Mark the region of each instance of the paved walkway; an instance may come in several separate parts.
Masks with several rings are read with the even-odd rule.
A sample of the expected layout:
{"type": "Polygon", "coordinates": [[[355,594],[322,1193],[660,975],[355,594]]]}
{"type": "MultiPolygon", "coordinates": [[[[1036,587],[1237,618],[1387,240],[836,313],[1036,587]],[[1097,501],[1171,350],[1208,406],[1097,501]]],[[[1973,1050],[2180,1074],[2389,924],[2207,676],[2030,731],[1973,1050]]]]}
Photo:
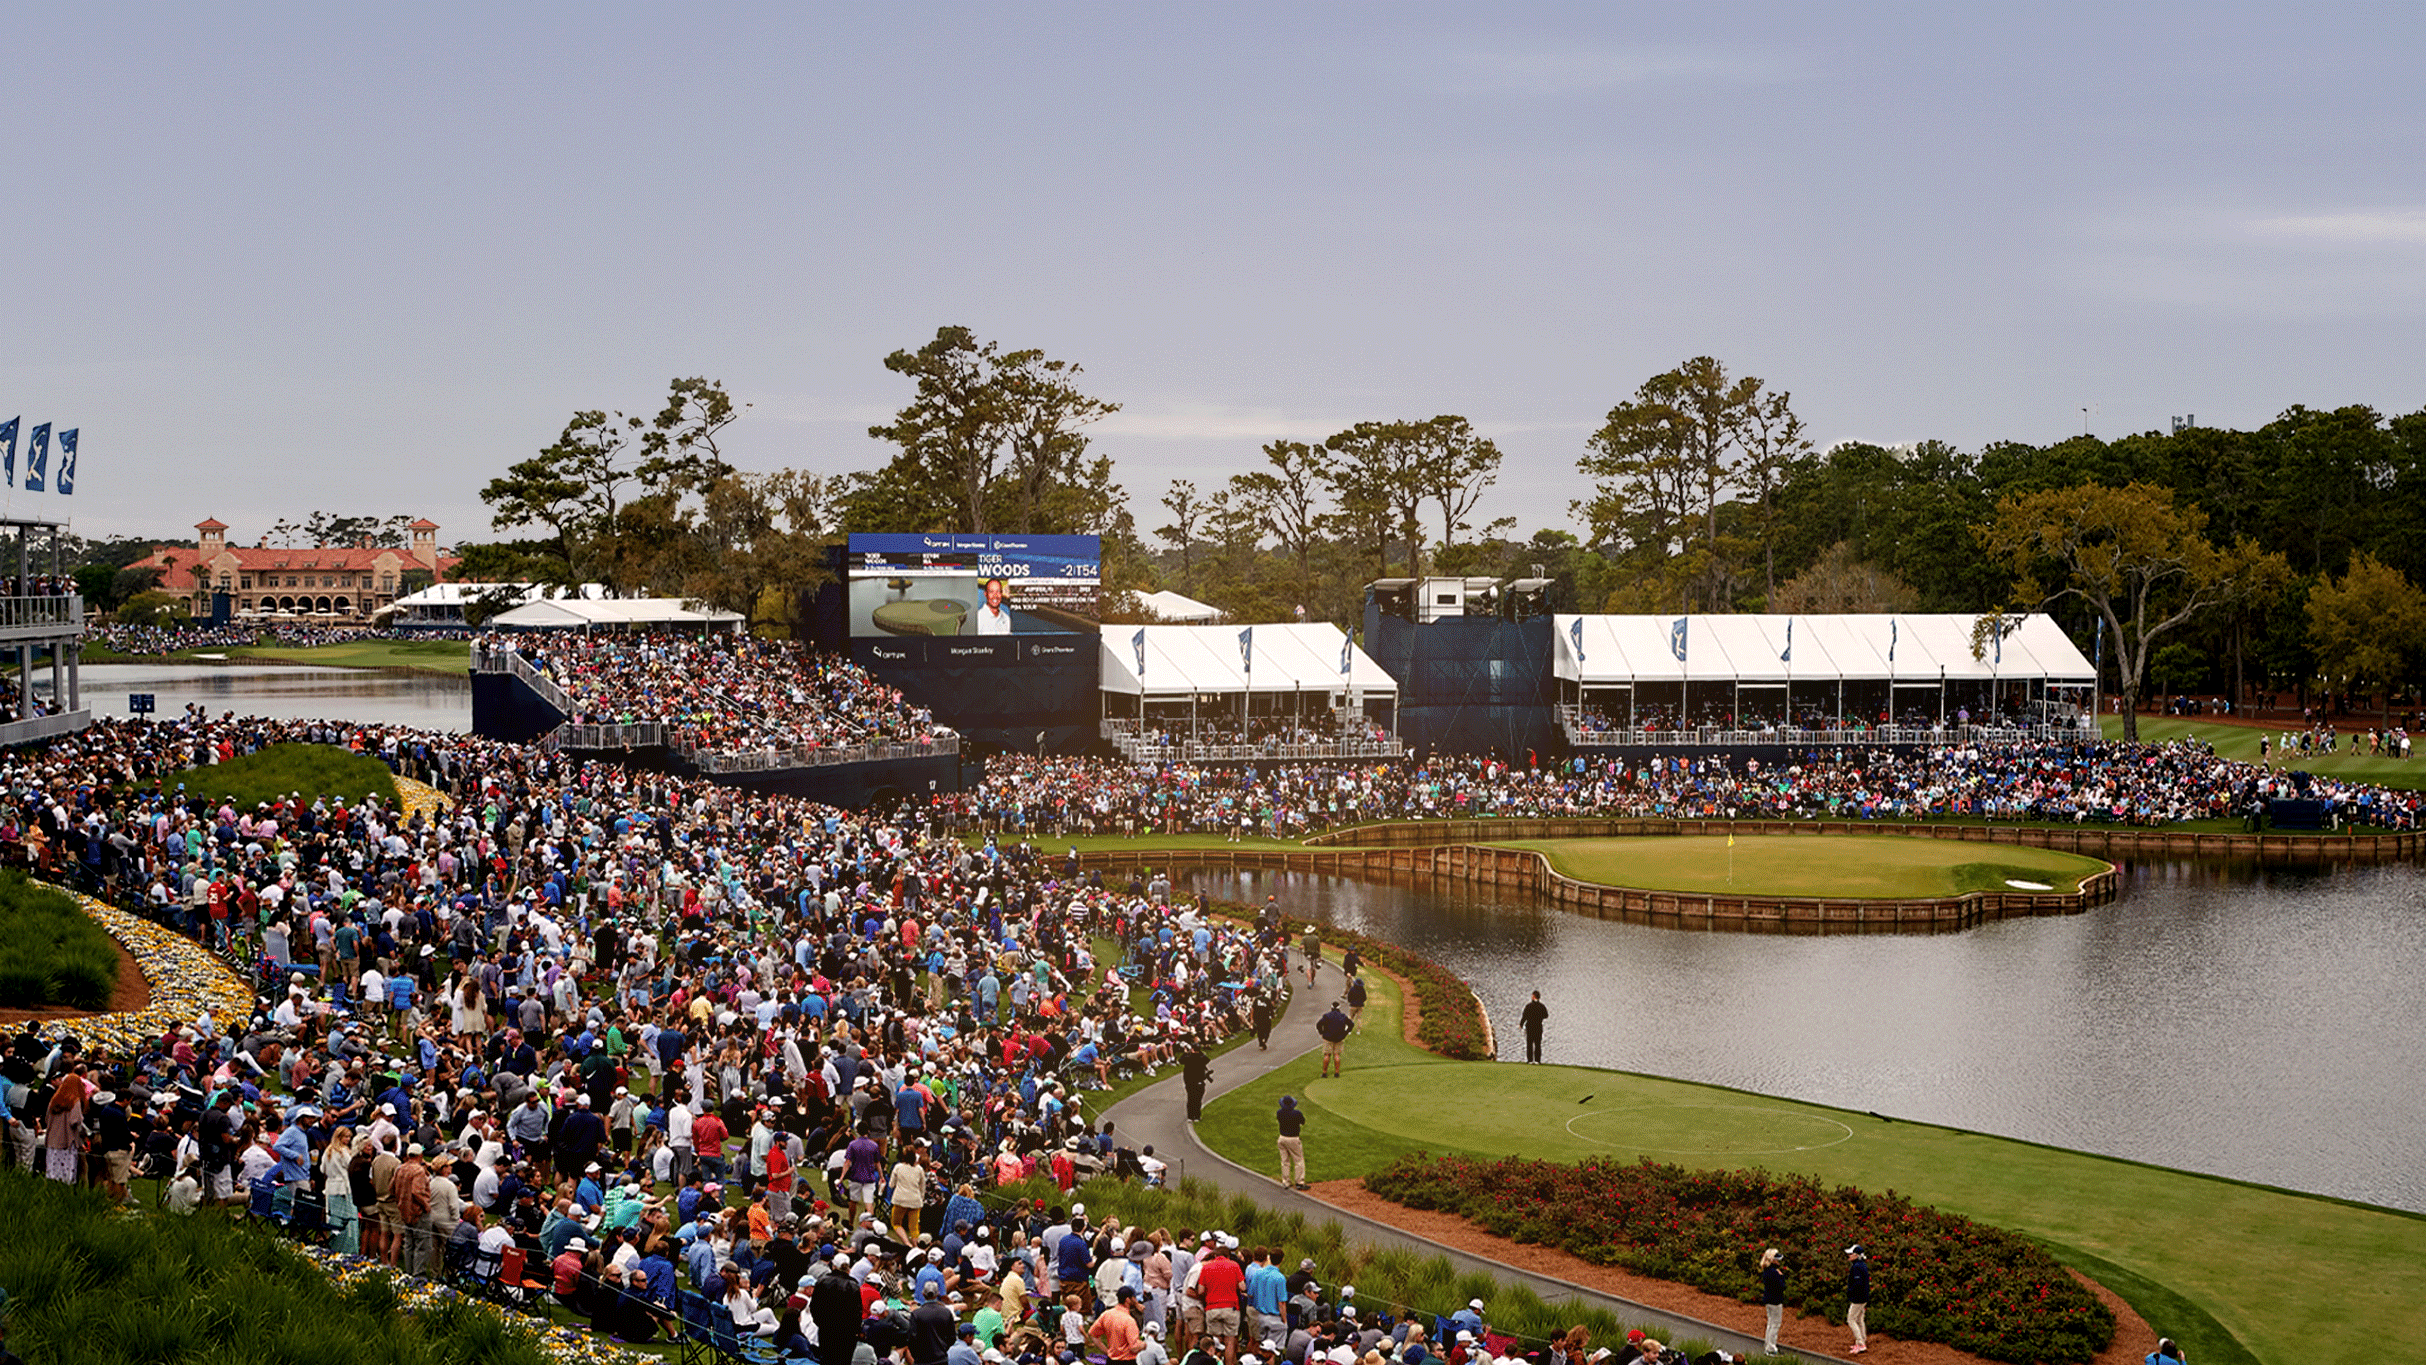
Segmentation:
{"type": "MultiPolygon", "coordinates": [[[[1128,1145],[1152,1144],[1179,1176],[1205,1179],[1227,1191],[1246,1194],[1269,1207],[1303,1212],[1310,1220],[1337,1220],[1356,1242],[1378,1247],[1403,1247],[1424,1255],[1443,1254],[1461,1272],[1481,1271],[1508,1283],[1523,1283],[1549,1303],[1571,1302],[1604,1308],[1630,1323],[1651,1327],[1670,1340],[1677,1334],[1701,1338],[1733,1354],[1759,1356],[1762,1341],[1724,1327],[1664,1311],[1560,1279],[1528,1272],[1397,1229],[1279,1185],[1277,1152],[1272,1152],[1268,1171],[1249,1171],[1214,1152],[1196,1139],[1194,1125],[1186,1121],[1185,1089],[1177,1074],[1137,1092],[1105,1113],[1128,1145]]],[[[1207,1103],[1319,1046],[1315,1023],[1343,982],[1336,964],[1328,964],[1312,990],[1300,979],[1272,1032],[1269,1052],[1242,1045],[1214,1059],[1207,1103]]],[[[1814,1361],[1835,1359],[1799,1349],[1794,1353],[1814,1361]]],[[[1355,1063],[1356,1044],[1352,1038],[1346,1051],[1350,1066],[1355,1063]]],[[[1319,1131],[1309,1127],[1308,1142],[1320,1141],[1319,1131]]]]}

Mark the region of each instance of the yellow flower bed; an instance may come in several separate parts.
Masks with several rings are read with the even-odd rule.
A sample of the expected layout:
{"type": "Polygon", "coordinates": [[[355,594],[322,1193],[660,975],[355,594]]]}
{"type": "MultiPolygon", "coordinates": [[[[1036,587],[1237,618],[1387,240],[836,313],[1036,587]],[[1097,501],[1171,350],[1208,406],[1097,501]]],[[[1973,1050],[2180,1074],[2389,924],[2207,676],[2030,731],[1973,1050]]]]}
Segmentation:
{"type": "Polygon", "coordinates": [[[62,887],[52,887],[73,898],[129,951],[150,987],[151,1003],[146,1009],[50,1021],[39,1028],[46,1038],[73,1033],[88,1047],[124,1056],[136,1051],[145,1037],[156,1037],[208,1013],[219,1023],[251,1014],[256,999],[245,981],[214,955],[181,934],[112,907],[97,898],[62,887]]]}
{"type": "Polygon", "coordinates": [[[587,1329],[559,1324],[543,1316],[519,1311],[461,1294],[458,1290],[399,1272],[370,1257],[332,1252],[322,1248],[300,1247],[301,1254],[331,1275],[341,1290],[351,1290],[371,1276],[391,1276],[399,1300],[409,1311],[422,1311],[457,1300],[500,1318],[509,1332],[535,1344],[546,1356],[564,1365],[622,1365],[656,1358],[649,1353],[616,1347],[604,1335],[587,1329]]]}
{"type": "Polygon", "coordinates": [[[409,822],[415,814],[424,814],[433,821],[451,807],[452,801],[432,786],[419,780],[397,775],[393,779],[400,801],[404,819],[409,822]]]}

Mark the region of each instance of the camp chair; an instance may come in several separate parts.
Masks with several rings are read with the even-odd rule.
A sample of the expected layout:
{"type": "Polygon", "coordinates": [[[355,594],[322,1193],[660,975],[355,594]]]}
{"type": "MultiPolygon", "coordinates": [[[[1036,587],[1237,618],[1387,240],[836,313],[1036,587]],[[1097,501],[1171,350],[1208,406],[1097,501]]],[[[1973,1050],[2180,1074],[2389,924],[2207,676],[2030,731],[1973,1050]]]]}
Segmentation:
{"type": "Polygon", "coordinates": [[[248,1216],[276,1222],[275,1203],[276,1189],[268,1179],[264,1178],[251,1182],[247,1207],[248,1216]]]}
{"type": "Polygon", "coordinates": [[[679,1321],[675,1338],[679,1348],[682,1365],[706,1365],[714,1359],[717,1349],[711,1318],[711,1302],[696,1290],[678,1289],[679,1321]]]}
{"type": "Polygon", "coordinates": [[[739,1331],[722,1302],[711,1302],[709,1319],[715,1352],[728,1360],[745,1365],[781,1365],[782,1356],[771,1343],[739,1331]]]}

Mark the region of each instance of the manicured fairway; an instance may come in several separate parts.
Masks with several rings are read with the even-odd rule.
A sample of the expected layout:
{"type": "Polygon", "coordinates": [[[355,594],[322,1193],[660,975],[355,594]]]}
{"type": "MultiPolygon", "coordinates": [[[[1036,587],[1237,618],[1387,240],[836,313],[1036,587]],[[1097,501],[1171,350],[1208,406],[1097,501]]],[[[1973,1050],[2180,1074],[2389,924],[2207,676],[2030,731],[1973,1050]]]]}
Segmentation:
{"type": "Polygon", "coordinates": [[[469,642],[457,639],[413,640],[367,639],[337,644],[308,647],[240,646],[225,651],[231,659],[259,658],[332,667],[378,668],[408,668],[431,672],[463,673],[469,666],[469,642]]]}
{"type": "Polygon", "coordinates": [[[1878,899],[1948,896],[1976,890],[2009,890],[2009,878],[2074,892],[2083,877],[2105,869],[2108,864],[2079,855],[2022,846],[1895,836],[1737,835],[1731,848],[1726,836],[1663,836],[1511,841],[1502,846],[1540,851],[1565,876],[1609,885],[1696,893],[1878,899]]]}
{"type": "MultiPolygon", "coordinates": [[[[2164,1316],[2168,1291],[2209,1316],[2263,1362],[2406,1357],[2419,1323],[2416,1295],[2426,1260],[2426,1219],[2074,1152],[1713,1087],[1596,1069],[1446,1062],[1396,1041],[1394,997],[1367,1009],[1367,1029],[1348,1044],[1350,1071],[1343,1078],[1316,1080],[1317,1059],[1306,1056],[1212,1103],[1197,1131],[1210,1146],[1259,1171],[1274,1168],[1272,1112],[1281,1094],[1295,1094],[1309,1114],[1304,1143],[1313,1181],[1355,1177],[1413,1150],[1573,1161],[1594,1157],[1805,1172],[1832,1182],[1898,1193],[2040,1239],[2094,1273],[2101,1261],[2138,1280],[2113,1286],[2153,1315],[2164,1316]]],[[[2159,1320],[2207,1363],[2233,1359],[2229,1344],[2159,1320]]]]}
{"type": "MultiPolygon", "coordinates": [[[[2272,737],[2268,763],[2280,769],[2294,769],[2403,789],[2426,788],[2426,754],[2406,761],[2388,757],[2360,757],[2350,753],[2350,736],[2382,723],[2379,716],[2337,717],[2336,726],[2343,739],[2339,754],[2283,757],[2281,747],[2284,732],[2299,730],[2297,718],[2273,721],[2262,727],[2239,724],[2221,724],[2193,717],[2140,717],[2139,737],[2143,743],[2164,743],[2194,737],[2212,746],[2220,757],[2258,763],[2260,736],[2272,737]]],[[[2109,716],[2100,719],[2105,737],[2119,740],[2122,735],[2121,718],[2109,716]]]]}

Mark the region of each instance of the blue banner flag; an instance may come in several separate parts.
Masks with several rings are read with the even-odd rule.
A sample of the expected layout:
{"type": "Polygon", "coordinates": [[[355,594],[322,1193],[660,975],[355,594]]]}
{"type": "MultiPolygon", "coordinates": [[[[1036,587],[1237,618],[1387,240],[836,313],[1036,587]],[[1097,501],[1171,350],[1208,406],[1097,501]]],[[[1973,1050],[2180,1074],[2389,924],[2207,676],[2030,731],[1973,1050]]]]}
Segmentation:
{"type": "Polygon", "coordinates": [[[24,488],[28,491],[44,491],[51,426],[48,422],[33,427],[29,433],[24,488]]]}
{"type": "Polygon", "coordinates": [[[1688,646],[1688,618],[1680,616],[1671,626],[1671,649],[1674,656],[1680,662],[1686,661],[1688,646]]]}
{"type": "Polygon", "coordinates": [[[1343,644],[1340,665],[1340,671],[1343,677],[1349,676],[1351,672],[1354,644],[1354,637],[1352,632],[1343,632],[1343,644]]]}
{"type": "Polygon", "coordinates": [[[1251,674],[1252,654],[1252,640],[1253,628],[1250,626],[1240,632],[1239,641],[1242,664],[1242,673],[1251,674]]]}
{"type": "Polygon", "coordinates": [[[1578,663],[1583,662],[1585,657],[1583,642],[1583,619],[1579,616],[1571,623],[1570,630],[1574,653],[1578,663]]]}
{"type": "Polygon", "coordinates": [[[2002,641],[2007,630],[2001,612],[1997,618],[1994,646],[1994,660],[1991,667],[2001,669],[2002,641]]]}
{"type": "Polygon", "coordinates": [[[1899,623],[1891,617],[1890,626],[1890,645],[1887,655],[1887,660],[1892,666],[1894,662],[1897,643],[1899,635],[1899,623]]]}
{"type": "Polygon", "coordinates": [[[1146,643],[1147,637],[1145,628],[1141,626],[1134,634],[1133,641],[1136,655],[1138,676],[1142,682],[1146,674],[1146,643]]]}
{"type": "Polygon", "coordinates": [[[4,472],[7,485],[13,487],[15,483],[16,459],[20,417],[13,417],[0,424],[0,472],[4,472]]]}
{"type": "Polygon", "coordinates": [[[1781,662],[1791,663],[1793,627],[1793,620],[1790,616],[1785,626],[1785,638],[1784,647],[1781,653],[1781,662]]]}
{"type": "Polygon", "coordinates": [[[58,432],[59,456],[56,483],[57,491],[62,495],[73,495],[76,470],[78,437],[80,429],[72,428],[58,432]]]}

